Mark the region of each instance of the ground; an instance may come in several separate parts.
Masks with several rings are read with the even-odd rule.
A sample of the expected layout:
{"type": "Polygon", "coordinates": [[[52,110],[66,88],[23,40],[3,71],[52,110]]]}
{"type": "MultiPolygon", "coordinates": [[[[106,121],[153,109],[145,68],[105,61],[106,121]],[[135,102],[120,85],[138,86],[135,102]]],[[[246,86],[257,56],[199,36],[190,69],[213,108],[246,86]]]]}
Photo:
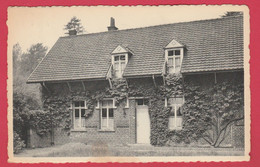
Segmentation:
{"type": "Polygon", "coordinates": [[[119,145],[115,146],[107,145],[103,143],[96,143],[91,145],[87,145],[83,143],[70,143],[63,145],[58,145],[50,147],[42,148],[29,149],[25,149],[20,153],[14,155],[17,157],[83,157],[114,156],[204,156],[202,155],[209,156],[241,156],[245,153],[243,149],[235,148],[222,148],[196,147],[198,148],[192,147],[156,147],[148,145],[119,145]]]}

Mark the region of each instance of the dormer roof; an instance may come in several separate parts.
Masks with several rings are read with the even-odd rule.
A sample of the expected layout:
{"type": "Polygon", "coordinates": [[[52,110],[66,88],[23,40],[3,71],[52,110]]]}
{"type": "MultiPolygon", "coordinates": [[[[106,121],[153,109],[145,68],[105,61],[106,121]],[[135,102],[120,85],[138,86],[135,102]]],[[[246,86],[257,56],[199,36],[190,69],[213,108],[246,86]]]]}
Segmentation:
{"type": "Polygon", "coordinates": [[[165,48],[165,49],[176,48],[185,47],[183,46],[185,45],[181,44],[174,39],[169,43],[168,44],[165,48]]]}

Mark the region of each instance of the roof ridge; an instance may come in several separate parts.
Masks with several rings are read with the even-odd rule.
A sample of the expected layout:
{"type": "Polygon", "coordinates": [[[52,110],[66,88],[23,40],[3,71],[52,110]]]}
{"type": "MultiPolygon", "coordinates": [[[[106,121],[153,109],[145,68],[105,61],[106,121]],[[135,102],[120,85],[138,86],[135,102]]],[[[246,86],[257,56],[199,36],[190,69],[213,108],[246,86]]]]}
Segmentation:
{"type": "Polygon", "coordinates": [[[209,19],[193,20],[194,21],[181,22],[171,23],[155,25],[142,27],[132,28],[125,29],[113,31],[105,31],[93,33],[85,34],[76,35],[68,36],[62,36],[59,38],[73,38],[83,36],[95,35],[109,33],[114,33],[118,32],[134,30],[139,29],[154,28],[154,27],[167,26],[181,24],[193,23],[200,22],[207,22],[219,20],[230,19],[230,18],[243,17],[243,15],[239,15],[235,16],[232,16],[224,17],[209,19]]]}

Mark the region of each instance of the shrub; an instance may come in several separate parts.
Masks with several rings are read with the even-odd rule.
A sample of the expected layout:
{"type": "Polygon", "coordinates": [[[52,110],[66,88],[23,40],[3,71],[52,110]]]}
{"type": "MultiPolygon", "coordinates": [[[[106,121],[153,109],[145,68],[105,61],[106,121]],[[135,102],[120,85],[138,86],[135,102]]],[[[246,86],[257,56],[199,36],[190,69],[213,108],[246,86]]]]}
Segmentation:
{"type": "Polygon", "coordinates": [[[25,146],[24,141],[19,137],[21,136],[17,135],[19,134],[14,131],[13,142],[13,151],[15,154],[20,152],[25,146]]]}

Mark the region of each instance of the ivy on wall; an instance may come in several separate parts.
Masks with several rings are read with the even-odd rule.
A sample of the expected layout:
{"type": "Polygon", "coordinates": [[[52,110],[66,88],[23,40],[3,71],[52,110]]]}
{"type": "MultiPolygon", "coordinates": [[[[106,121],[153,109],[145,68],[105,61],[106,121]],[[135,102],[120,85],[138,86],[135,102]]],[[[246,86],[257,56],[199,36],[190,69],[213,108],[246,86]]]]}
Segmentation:
{"type": "Polygon", "coordinates": [[[210,89],[203,90],[200,85],[195,85],[192,83],[184,83],[183,76],[180,74],[172,74],[165,77],[165,85],[154,86],[153,82],[140,84],[143,80],[133,79],[129,82],[124,79],[111,79],[112,87],[104,86],[97,90],[93,91],[75,91],[65,95],[52,94],[47,97],[44,104],[45,112],[35,112],[31,118],[32,125],[36,125],[35,128],[38,135],[43,135],[50,131],[51,127],[61,127],[69,132],[71,125],[71,101],[77,101],[86,100],[88,109],[87,112],[86,117],[91,116],[94,110],[95,102],[107,97],[112,97],[116,100],[116,104],[121,103],[127,97],[145,97],[149,98],[149,112],[151,123],[151,145],[164,146],[167,142],[188,143],[202,139],[206,140],[211,145],[217,147],[220,145],[227,132],[224,128],[227,127],[237,120],[240,120],[243,114],[236,114],[242,112],[241,107],[243,104],[243,85],[236,88],[233,83],[217,84],[210,89]],[[168,124],[170,111],[170,107],[165,107],[165,97],[169,98],[170,97],[178,96],[183,94],[185,98],[185,104],[183,107],[183,128],[179,131],[172,131],[168,130],[168,124]],[[209,131],[214,129],[213,123],[218,119],[220,124],[214,126],[218,128],[214,135],[210,134],[209,131]],[[218,135],[217,140],[212,137],[218,135]],[[215,117],[221,115],[221,118],[215,117]],[[231,118],[236,118],[235,121],[231,118]],[[234,115],[241,115],[237,117],[234,115]]]}

